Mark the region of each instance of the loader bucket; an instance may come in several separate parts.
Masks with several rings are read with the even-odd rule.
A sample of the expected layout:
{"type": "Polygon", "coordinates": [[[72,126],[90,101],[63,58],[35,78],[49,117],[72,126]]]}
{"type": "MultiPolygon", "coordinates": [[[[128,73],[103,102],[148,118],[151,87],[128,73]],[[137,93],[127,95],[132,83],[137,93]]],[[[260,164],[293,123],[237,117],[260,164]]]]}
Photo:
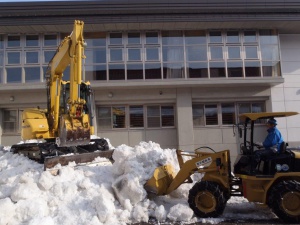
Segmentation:
{"type": "Polygon", "coordinates": [[[172,166],[170,165],[164,165],[166,166],[161,166],[155,169],[152,178],[149,179],[144,186],[145,190],[150,193],[153,193],[157,195],[165,195],[168,188],[172,182],[175,176],[174,175],[174,171],[172,166]]]}

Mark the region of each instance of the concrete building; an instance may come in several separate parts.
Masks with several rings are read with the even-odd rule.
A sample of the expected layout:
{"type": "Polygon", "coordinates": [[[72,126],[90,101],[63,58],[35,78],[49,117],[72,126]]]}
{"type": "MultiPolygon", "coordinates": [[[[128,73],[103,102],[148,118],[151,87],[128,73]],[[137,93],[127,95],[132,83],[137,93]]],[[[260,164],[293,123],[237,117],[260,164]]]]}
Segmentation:
{"type": "MultiPolygon", "coordinates": [[[[87,43],[85,66],[85,79],[90,80],[95,94],[97,114],[97,136],[109,138],[113,146],[124,144],[133,146],[142,141],[153,141],[159,143],[162,148],[178,148],[191,151],[199,146],[209,146],[216,150],[231,149],[233,158],[239,151],[239,143],[234,124],[238,123],[238,114],[245,112],[274,111],[300,111],[300,5],[299,1],[215,0],[206,1],[198,0],[174,1],[168,0],[105,0],[101,1],[37,1],[0,3],[0,144],[9,145],[20,142],[21,116],[23,108],[39,106],[46,107],[46,94],[44,74],[48,64],[61,40],[71,32],[75,20],[83,20],[85,24],[84,36],[87,43]]],[[[279,127],[286,141],[292,146],[299,146],[300,116],[296,116],[279,120],[279,127]]],[[[257,123],[262,132],[256,137],[257,141],[262,141],[266,135],[265,126],[257,123]]],[[[66,69],[64,76],[68,79],[69,73],[66,69]]]]}

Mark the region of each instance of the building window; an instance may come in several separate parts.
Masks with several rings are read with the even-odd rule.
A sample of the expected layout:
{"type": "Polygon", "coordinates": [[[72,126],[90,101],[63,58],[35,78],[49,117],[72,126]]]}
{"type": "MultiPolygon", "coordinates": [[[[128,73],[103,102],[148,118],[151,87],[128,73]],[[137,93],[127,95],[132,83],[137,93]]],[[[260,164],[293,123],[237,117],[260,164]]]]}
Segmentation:
{"type": "Polygon", "coordinates": [[[7,78],[6,82],[9,83],[22,83],[22,68],[20,67],[15,67],[13,68],[7,68],[6,70],[7,78]]]}
{"type": "Polygon", "coordinates": [[[98,128],[101,130],[117,129],[122,128],[132,129],[139,128],[167,128],[175,126],[175,111],[173,105],[157,105],[153,106],[137,105],[132,105],[128,106],[113,106],[101,107],[103,106],[97,108],[98,128]]]}
{"type": "Polygon", "coordinates": [[[26,43],[25,41],[26,47],[38,47],[39,45],[39,36],[37,35],[26,35],[26,43]]]}
{"type": "Polygon", "coordinates": [[[121,106],[119,107],[112,107],[113,127],[114,128],[125,128],[126,126],[125,118],[126,119],[125,107],[121,106]]]}
{"type": "Polygon", "coordinates": [[[98,126],[100,130],[106,129],[110,129],[115,128],[113,129],[125,128],[126,126],[126,115],[125,106],[118,106],[114,107],[99,107],[97,111],[98,115],[98,126]]]}
{"type": "Polygon", "coordinates": [[[131,128],[143,128],[144,126],[144,115],[143,106],[129,106],[130,125],[131,128]]]}
{"type": "Polygon", "coordinates": [[[6,134],[13,134],[20,133],[20,131],[22,119],[21,120],[22,115],[22,111],[17,109],[13,109],[15,110],[4,110],[3,113],[3,133],[6,134]]]}
{"type": "Polygon", "coordinates": [[[27,67],[23,68],[25,69],[25,83],[34,82],[39,82],[41,81],[40,76],[40,67],[27,67]]]}
{"type": "Polygon", "coordinates": [[[20,47],[21,45],[21,40],[20,36],[15,36],[9,35],[7,38],[7,47],[9,48],[20,47]]]}
{"type": "Polygon", "coordinates": [[[97,111],[98,124],[98,128],[102,130],[105,129],[111,129],[112,127],[112,122],[111,107],[99,107],[97,111]]]}
{"type": "Polygon", "coordinates": [[[217,104],[205,104],[204,110],[206,125],[218,125],[218,111],[217,104]]]}
{"type": "Polygon", "coordinates": [[[175,124],[174,120],[175,122],[174,108],[173,106],[147,106],[147,125],[149,128],[160,127],[173,127],[175,124]]]}
{"type": "MultiPolygon", "coordinates": [[[[237,123],[239,114],[253,112],[261,112],[265,111],[265,102],[246,102],[242,103],[236,102],[232,102],[230,103],[193,103],[192,107],[193,117],[193,123],[194,127],[208,126],[225,125],[232,125],[237,123]]],[[[258,121],[258,123],[264,123],[264,121],[258,121]]]]}
{"type": "Polygon", "coordinates": [[[223,103],[221,104],[222,120],[222,124],[225,125],[236,124],[236,116],[234,103],[223,103]]]}
{"type": "MultiPolygon", "coordinates": [[[[85,52],[86,58],[83,63],[87,80],[104,80],[108,81],[123,80],[183,79],[228,78],[237,78],[280,77],[281,73],[278,31],[269,29],[267,30],[212,31],[198,30],[188,30],[182,31],[174,30],[130,32],[107,33],[103,32],[88,32],[84,34],[87,45],[85,52]]],[[[2,75],[1,82],[11,81],[6,72],[8,68],[21,68],[22,77],[28,65],[39,66],[41,71],[48,65],[55,53],[58,45],[58,41],[69,35],[61,32],[61,35],[55,34],[46,34],[0,35],[0,67],[2,75]]],[[[20,79],[13,79],[25,82],[32,80],[24,78],[20,79]]],[[[64,79],[69,79],[68,75],[64,71],[64,79]]]]}
{"type": "Polygon", "coordinates": [[[8,65],[19,64],[21,63],[21,52],[7,52],[7,63],[8,65]]]}
{"type": "Polygon", "coordinates": [[[44,46],[53,46],[57,47],[57,35],[55,34],[47,34],[45,35],[44,36],[44,46]]]}

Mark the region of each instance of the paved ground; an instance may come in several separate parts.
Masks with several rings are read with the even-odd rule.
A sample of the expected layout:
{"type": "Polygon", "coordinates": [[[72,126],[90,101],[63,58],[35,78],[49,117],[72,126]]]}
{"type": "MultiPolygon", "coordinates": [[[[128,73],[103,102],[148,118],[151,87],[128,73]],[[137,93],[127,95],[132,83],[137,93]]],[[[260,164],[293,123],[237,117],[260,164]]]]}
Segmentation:
{"type": "MultiPolygon", "coordinates": [[[[240,224],[249,225],[258,225],[272,224],[290,225],[286,223],[285,223],[278,219],[264,219],[250,220],[246,221],[241,219],[242,220],[230,220],[217,223],[217,225],[236,225],[240,224]]],[[[212,225],[212,223],[204,223],[200,222],[187,224],[185,223],[172,223],[170,222],[160,223],[154,221],[147,223],[144,222],[140,223],[136,223],[132,225],[212,225]]]]}

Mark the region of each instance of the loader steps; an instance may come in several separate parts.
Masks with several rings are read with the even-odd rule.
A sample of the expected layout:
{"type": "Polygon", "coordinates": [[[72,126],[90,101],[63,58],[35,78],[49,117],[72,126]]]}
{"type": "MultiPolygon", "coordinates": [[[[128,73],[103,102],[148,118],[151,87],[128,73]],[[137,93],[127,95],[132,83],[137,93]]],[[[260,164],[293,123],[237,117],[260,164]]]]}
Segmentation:
{"type": "Polygon", "coordinates": [[[243,196],[243,192],[242,181],[240,178],[236,177],[232,177],[230,181],[230,195],[233,196],[243,196]]]}

